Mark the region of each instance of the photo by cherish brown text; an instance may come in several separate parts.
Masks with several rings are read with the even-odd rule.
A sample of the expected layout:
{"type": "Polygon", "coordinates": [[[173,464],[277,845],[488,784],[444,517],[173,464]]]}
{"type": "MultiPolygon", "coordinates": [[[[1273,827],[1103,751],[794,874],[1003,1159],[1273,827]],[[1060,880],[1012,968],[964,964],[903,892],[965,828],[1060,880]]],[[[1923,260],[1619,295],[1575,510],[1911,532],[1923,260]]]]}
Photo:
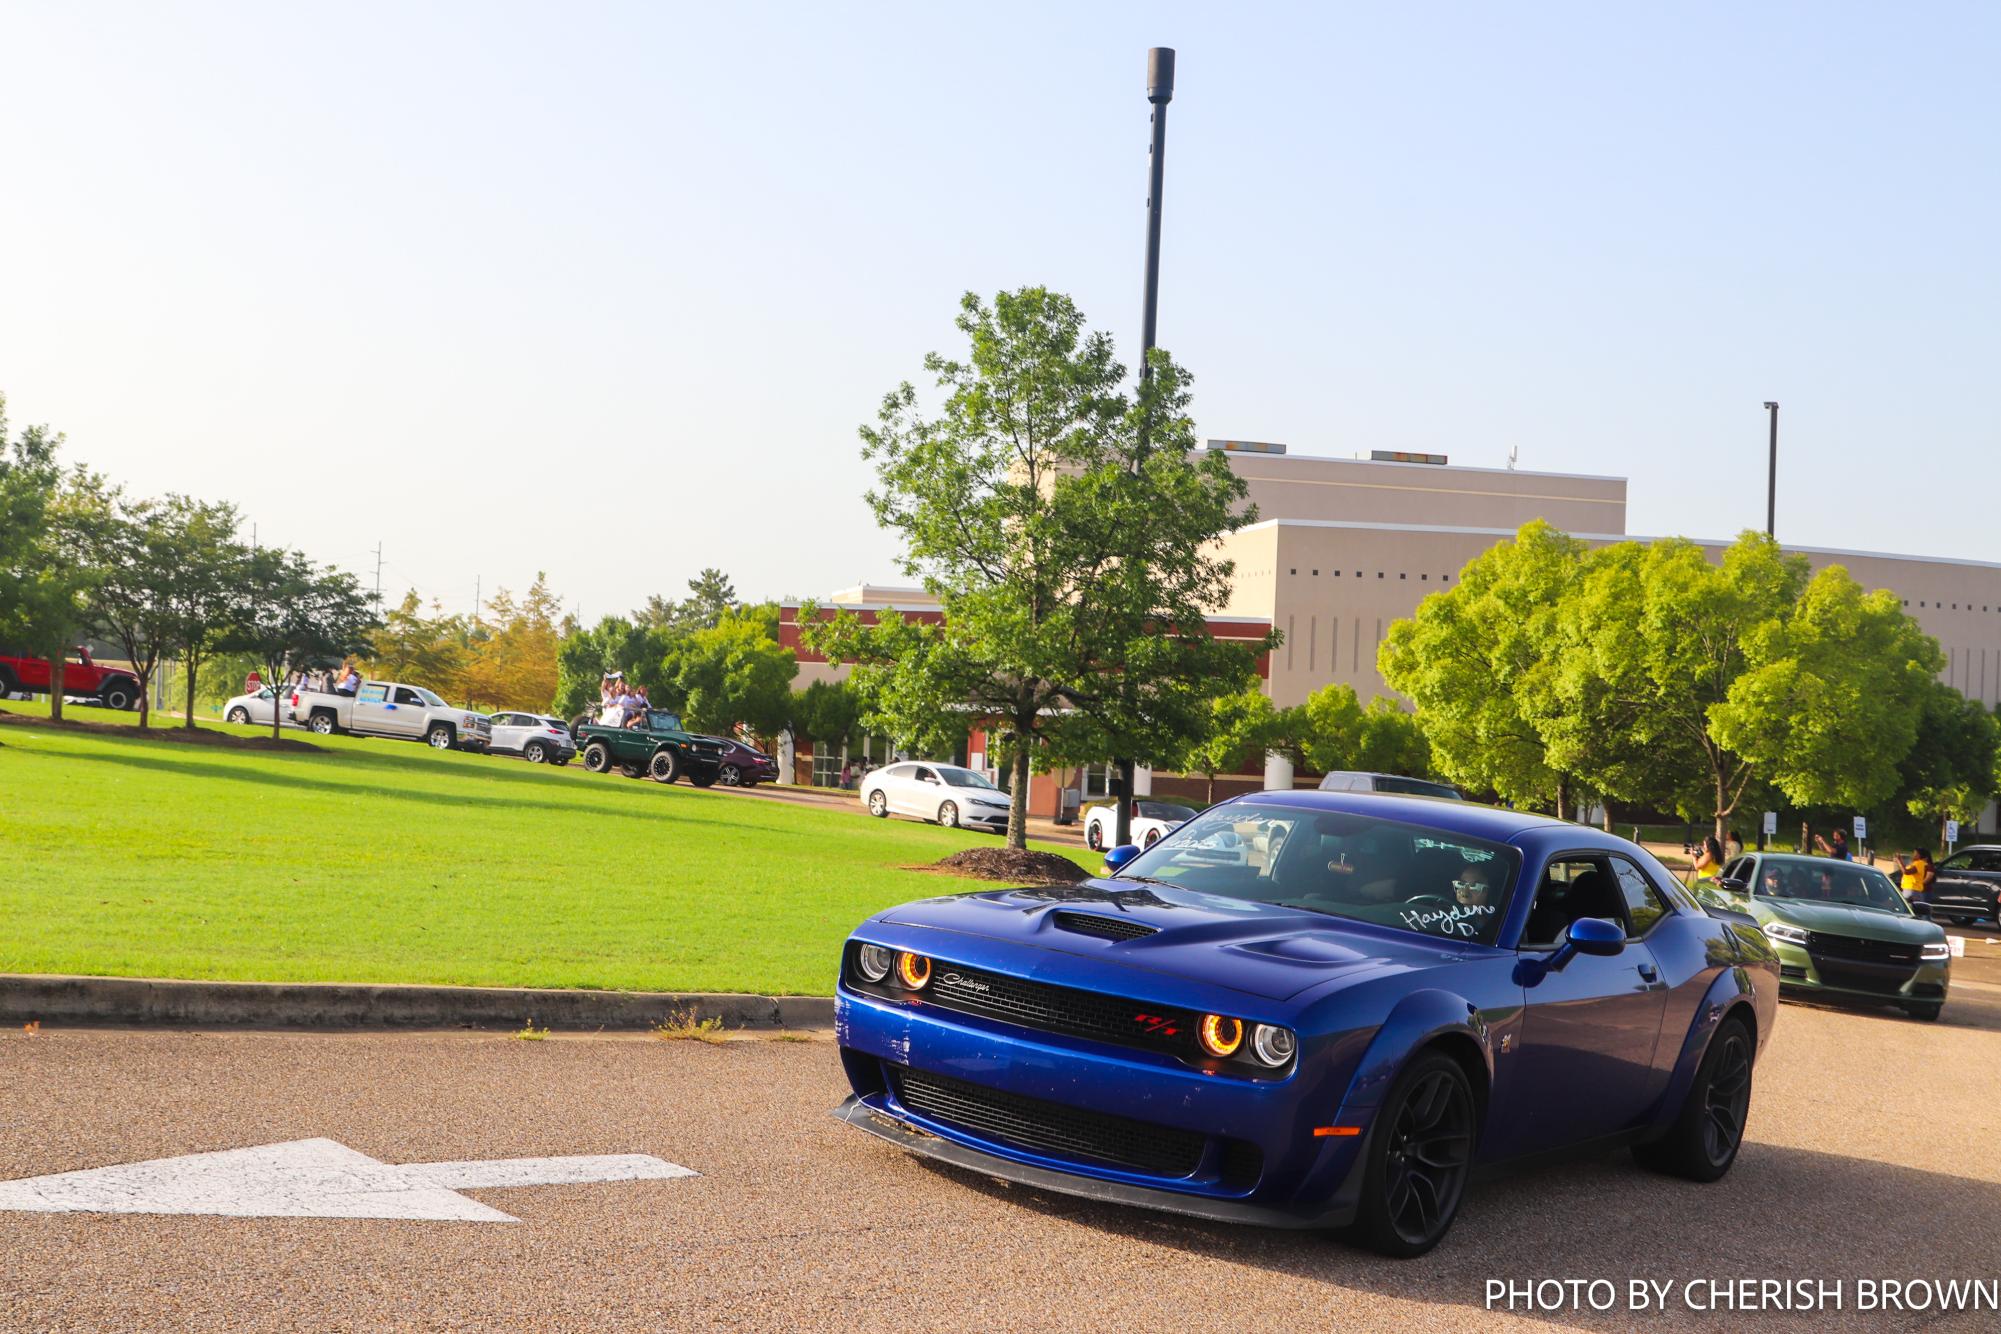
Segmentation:
{"type": "Polygon", "coordinates": [[[1824,1279],[1705,1278],[1681,1280],[1581,1278],[1485,1279],[1486,1309],[1516,1312],[1609,1311],[1677,1311],[1746,1313],[1768,1311],[1952,1312],[1957,1311],[2001,1311],[2001,1278],[1846,1278],[1824,1279]]]}

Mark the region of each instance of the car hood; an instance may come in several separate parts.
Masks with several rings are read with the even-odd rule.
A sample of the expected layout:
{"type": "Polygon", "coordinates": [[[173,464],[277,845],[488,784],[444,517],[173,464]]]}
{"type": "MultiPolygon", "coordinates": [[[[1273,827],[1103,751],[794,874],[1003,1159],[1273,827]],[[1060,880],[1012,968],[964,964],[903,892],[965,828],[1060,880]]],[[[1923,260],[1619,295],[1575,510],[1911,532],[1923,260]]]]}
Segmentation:
{"type": "MultiPolygon", "coordinates": [[[[1029,946],[1056,954],[1171,975],[1279,1001],[1331,982],[1351,983],[1458,961],[1490,950],[1300,910],[1124,881],[1093,879],[1074,885],[1020,888],[916,901],[885,911],[879,920],[1029,946]],[[1109,919],[1122,931],[1154,930],[1131,938],[1108,939],[1094,932],[1092,918],[1109,919]]],[[[1032,959],[1023,965],[1028,975],[1036,975],[1032,959]]],[[[950,948],[941,942],[937,952],[949,956],[950,948]]]]}
{"type": "Polygon", "coordinates": [[[1880,910],[1815,902],[1810,900],[1757,898],[1752,900],[1754,916],[1761,922],[1778,921],[1819,933],[1898,943],[1924,943],[1944,939],[1943,928],[1923,919],[1880,910]]]}

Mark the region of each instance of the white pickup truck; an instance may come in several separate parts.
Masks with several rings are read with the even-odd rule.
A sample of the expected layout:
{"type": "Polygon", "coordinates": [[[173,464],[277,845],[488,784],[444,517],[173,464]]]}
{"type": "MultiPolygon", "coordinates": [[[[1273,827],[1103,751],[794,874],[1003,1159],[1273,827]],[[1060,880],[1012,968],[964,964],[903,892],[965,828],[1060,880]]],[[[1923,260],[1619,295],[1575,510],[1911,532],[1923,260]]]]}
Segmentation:
{"type": "Polygon", "coordinates": [[[295,689],[290,693],[290,718],[320,735],[341,732],[421,740],[435,749],[487,750],[491,739],[491,722],[485,715],[453,707],[426,687],[364,679],[353,694],[317,692],[295,689]]]}

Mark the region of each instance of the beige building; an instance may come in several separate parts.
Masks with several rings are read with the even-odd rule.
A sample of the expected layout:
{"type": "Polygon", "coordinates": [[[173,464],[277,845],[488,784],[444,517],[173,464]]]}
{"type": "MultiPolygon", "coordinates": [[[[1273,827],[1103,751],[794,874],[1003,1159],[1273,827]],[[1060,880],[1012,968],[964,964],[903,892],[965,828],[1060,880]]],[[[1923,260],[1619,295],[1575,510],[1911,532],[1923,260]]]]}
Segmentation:
{"type": "MultiPolygon", "coordinates": [[[[1377,649],[1394,620],[1409,615],[1424,596],[1447,587],[1471,558],[1538,517],[1591,542],[1613,542],[1627,538],[1625,479],[1388,461],[1235,452],[1232,461],[1249,486],[1260,520],[1222,543],[1237,568],[1229,614],[1267,620],[1286,636],[1269,669],[1269,690],[1276,704],[1291,706],[1330,681],[1351,684],[1363,698],[1389,693],[1375,667],[1377,649]]],[[[1895,590],[1917,622],[1945,648],[1949,662],[1943,680],[1990,707],[2001,700],[2001,564],[1791,546],[1819,567],[1841,564],[1865,587],[1895,590]]],[[[1719,550],[1729,537],[1695,535],[1698,543],[1719,550]]]]}

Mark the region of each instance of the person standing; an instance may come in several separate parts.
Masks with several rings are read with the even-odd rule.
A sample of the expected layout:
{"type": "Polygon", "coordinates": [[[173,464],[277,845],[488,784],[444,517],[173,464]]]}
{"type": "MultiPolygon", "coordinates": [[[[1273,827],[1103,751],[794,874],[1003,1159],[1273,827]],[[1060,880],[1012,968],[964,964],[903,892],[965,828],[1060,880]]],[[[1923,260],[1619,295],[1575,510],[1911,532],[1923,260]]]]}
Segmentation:
{"type": "Polygon", "coordinates": [[[1712,879],[1721,875],[1723,868],[1723,847],[1713,834],[1705,837],[1695,851],[1690,874],[1686,883],[1692,884],[1704,879],[1712,879]]]}
{"type": "Polygon", "coordinates": [[[1823,854],[1838,860],[1852,861],[1853,857],[1845,831],[1838,826],[1831,831],[1831,839],[1815,835],[1814,840],[1815,845],[1823,854]]]}
{"type": "Polygon", "coordinates": [[[1744,846],[1741,836],[1736,829],[1732,829],[1727,833],[1723,846],[1724,855],[1726,862],[1733,862],[1744,855],[1744,846]]]}
{"type": "Polygon", "coordinates": [[[1914,903],[1930,903],[1932,887],[1936,879],[1936,868],[1928,849],[1918,848],[1913,853],[1909,862],[1900,854],[1895,858],[1901,877],[1901,886],[1908,900],[1914,903]]]}

